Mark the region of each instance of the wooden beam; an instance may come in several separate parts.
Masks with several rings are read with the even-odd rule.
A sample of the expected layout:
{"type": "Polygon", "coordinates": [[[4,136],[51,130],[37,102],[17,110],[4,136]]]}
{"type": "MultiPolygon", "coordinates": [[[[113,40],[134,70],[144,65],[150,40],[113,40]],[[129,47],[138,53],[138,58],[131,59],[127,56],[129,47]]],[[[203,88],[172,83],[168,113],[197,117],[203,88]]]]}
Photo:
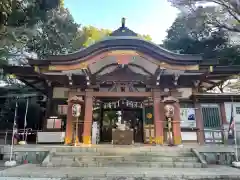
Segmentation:
{"type": "Polygon", "coordinates": [[[152,92],[92,92],[93,96],[98,97],[150,97],[152,96],[152,92]]]}
{"type": "Polygon", "coordinates": [[[34,89],[35,89],[40,92],[46,95],[48,93],[46,91],[35,86],[24,79],[20,79],[22,78],[18,79],[28,86],[34,89]]]}
{"type": "MultiPolygon", "coordinates": [[[[152,92],[91,92],[93,96],[98,97],[150,97],[152,96],[152,92]]],[[[78,92],[70,91],[70,96],[84,96],[85,94],[85,92],[78,92]]]]}

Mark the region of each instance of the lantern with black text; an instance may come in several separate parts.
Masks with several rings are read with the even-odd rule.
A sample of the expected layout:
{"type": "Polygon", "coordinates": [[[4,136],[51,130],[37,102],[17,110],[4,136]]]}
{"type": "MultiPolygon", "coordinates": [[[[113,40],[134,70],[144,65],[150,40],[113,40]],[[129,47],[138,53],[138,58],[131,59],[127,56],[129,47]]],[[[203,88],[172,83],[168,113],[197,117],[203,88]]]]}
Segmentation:
{"type": "Polygon", "coordinates": [[[73,104],[72,107],[72,116],[75,117],[79,117],[81,112],[81,105],[79,104],[73,104]]]}

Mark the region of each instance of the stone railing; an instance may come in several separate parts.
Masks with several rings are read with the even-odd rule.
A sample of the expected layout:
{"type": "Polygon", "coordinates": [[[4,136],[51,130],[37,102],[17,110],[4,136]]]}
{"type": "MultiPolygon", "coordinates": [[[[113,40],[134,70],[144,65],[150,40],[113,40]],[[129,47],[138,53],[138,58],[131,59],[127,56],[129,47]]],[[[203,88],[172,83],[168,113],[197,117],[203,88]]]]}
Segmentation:
{"type": "MultiPolygon", "coordinates": [[[[201,147],[194,150],[199,154],[200,158],[208,164],[223,165],[232,165],[232,162],[237,160],[236,159],[235,150],[233,146],[211,146],[207,147],[201,147]]],[[[239,156],[240,149],[238,149],[238,154],[239,156]]]]}
{"type": "Polygon", "coordinates": [[[200,154],[202,157],[207,163],[208,164],[227,165],[232,165],[232,162],[236,160],[235,154],[230,152],[207,152],[209,153],[203,152],[205,153],[200,153],[200,154]]]}

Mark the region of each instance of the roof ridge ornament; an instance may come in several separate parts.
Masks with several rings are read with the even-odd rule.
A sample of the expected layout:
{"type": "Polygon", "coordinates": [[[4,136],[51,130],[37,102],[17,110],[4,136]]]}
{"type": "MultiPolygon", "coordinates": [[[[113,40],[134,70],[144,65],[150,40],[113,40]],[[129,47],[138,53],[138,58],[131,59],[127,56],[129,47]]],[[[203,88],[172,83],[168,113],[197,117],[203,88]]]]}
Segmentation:
{"type": "Polygon", "coordinates": [[[122,22],[122,26],[121,27],[123,28],[127,27],[125,26],[126,18],[124,16],[121,21],[122,22]]]}

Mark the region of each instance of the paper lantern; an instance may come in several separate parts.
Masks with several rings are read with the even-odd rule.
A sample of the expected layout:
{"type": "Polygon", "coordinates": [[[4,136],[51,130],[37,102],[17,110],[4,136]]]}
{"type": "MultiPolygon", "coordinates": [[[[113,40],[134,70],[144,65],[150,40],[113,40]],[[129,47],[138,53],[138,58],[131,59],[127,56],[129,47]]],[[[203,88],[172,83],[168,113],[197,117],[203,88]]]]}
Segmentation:
{"type": "Polygon", "coordinates": [[[79,117],[81,112],[81,105],[79,104],[73,104],[72,107],[72,116],[77,117],[79,117]]]}

